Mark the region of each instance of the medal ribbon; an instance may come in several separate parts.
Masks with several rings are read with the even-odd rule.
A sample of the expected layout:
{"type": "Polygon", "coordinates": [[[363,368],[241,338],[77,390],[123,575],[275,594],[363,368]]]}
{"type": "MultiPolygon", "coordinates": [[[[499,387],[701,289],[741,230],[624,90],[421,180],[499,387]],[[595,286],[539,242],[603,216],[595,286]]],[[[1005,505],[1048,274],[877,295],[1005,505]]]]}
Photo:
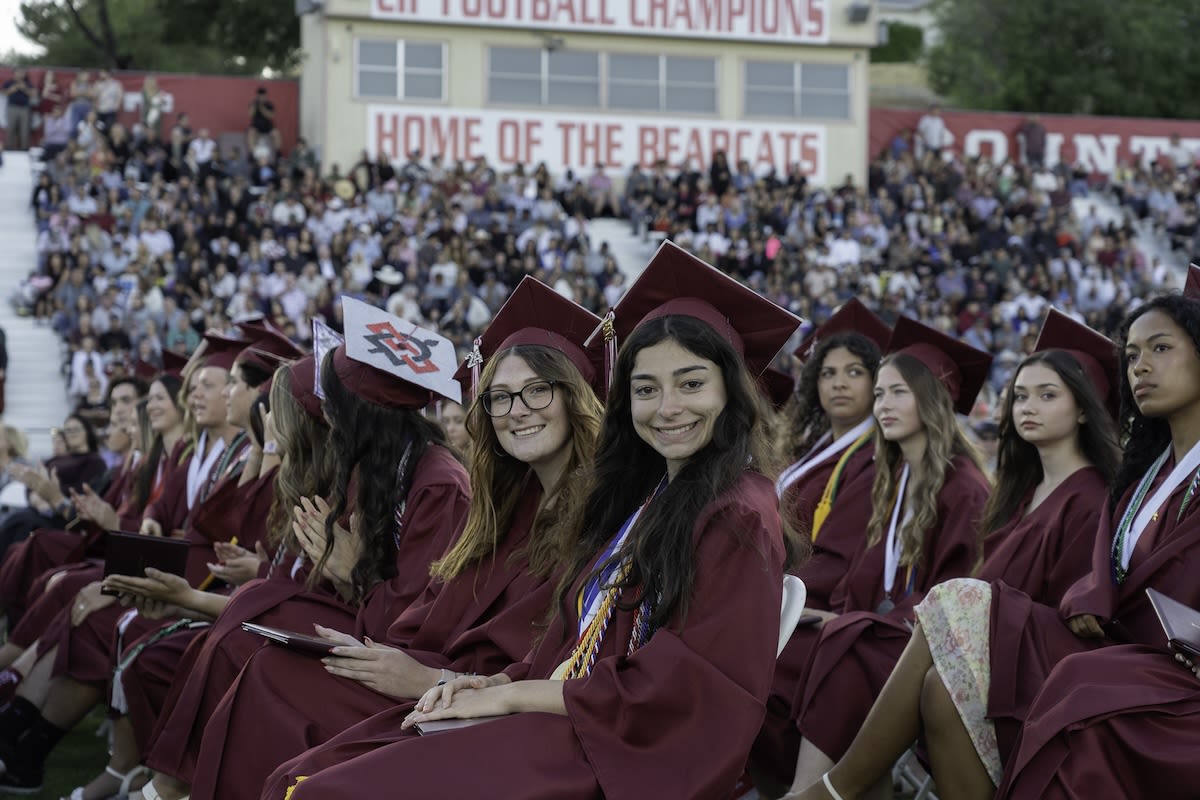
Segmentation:
{"type": "MultiPolygon", "coordinates": [[[[1123,583],[1127,575],[1132,555],[1141,536],[1152,520],[1156,519],[1158,511],[1180,484],[1200,468],[1200,443],[1196,443],[1175,467],[1148,501],[1144,501],[1151,486],[1171,453],[1171,446],[1167,447],[1144,474],[1135,491],[1134,495],[1120,520],[1113,540],[1112,557],[1114,579],[1117,584],[1123,583]]],[[[1180,515],[1189,503],[1200,473],[1192,478],[1192,483],[1180,511],[1180,515]]]]}
{"type": "Polygon", "coordinates": [[[819,532],[830,512],[837,495],[845,469],[851,458],[872,440],[873,429],[869,429],[863,433],[846,450],[840,458],[824,489],[822,496],[814,512],[811,535],[812,541],[816,541],[819,532]]]}

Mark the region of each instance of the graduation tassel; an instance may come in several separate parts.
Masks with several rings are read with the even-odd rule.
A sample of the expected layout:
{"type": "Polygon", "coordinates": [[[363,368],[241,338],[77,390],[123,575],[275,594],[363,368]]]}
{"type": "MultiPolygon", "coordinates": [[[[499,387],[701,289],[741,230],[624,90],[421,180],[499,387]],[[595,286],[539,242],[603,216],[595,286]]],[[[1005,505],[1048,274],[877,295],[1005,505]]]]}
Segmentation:
{"type": "Polygon", "coordinates": [[[482,336],[474,339],[471,352],[468,356],[467,361],[467,365],[471,371],[471,379],[470,398],[468,402],[473,399],[476,394],[480,378],[481,366],[483,362],[481,351],[482,336]]]}
{"type": "Polygon", "coordinates": [[[615,313],[610,309],[602,321],[602,332],[604,340],[605,380],[606,396],[610,390],[615,379],[615,367],[617,348],[615,329],[615,313]]]}

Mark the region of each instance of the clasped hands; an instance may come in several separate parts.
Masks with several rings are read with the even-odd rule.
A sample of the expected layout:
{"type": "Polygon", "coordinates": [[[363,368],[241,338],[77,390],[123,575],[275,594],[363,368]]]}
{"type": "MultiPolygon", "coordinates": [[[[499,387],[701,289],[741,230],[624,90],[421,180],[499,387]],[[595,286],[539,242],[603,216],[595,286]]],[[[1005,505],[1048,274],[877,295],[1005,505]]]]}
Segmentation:
{"type": "MultiPolygon", "coordinates": [[[[293,532],[301,548],[313,564],[319,564],[325,555],[327,548],[326,522],[331,512],[329,505],[323,498],[318,496],[311,498],[301,498],[300,504],[293,508],[293,532]]],[[[333,540],[329,555],[323,566],[323,574],[335,584],[344,587],[350,585],[353,570],[358,562],[361,551],[361,543],[357,532],[358,514],[352,514],[350,518],[351,532],[335,522],[333,526],[333,540]]]]}

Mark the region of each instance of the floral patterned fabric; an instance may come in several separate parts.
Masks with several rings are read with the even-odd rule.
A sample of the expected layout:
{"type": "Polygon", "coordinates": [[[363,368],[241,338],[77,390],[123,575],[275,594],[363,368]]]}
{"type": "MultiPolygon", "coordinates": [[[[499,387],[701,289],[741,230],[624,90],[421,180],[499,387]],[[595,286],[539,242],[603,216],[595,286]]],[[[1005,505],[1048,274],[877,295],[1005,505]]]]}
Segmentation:
{"type": "Polygon", "coordinates": [[[994,783],[999,784],[1003,771],[994,725],[986,716],[991,675],[989,633],[992,589],[989,583],[973,579],[953,579],[933,587],[915,611],[928,643],[934,664],[956,707],[975,748],[994,783]]]}

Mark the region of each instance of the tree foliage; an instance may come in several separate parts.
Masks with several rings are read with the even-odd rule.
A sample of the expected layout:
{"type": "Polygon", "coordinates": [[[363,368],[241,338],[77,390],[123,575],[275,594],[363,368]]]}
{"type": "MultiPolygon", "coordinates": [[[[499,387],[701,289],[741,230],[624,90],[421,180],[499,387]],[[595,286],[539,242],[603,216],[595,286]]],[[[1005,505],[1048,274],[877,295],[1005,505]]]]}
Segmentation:
{"type": "Polygon", "coordinates": [[[888,31],[888,40],[886,44],[875,47],[870,52],[870,62],[875,63],[910,63],[918,61],[923,51],[924,33],[921,27],[900,22],[891,21],[886,23],[888,31]]]}
{"type": "Polygon", "coordinates": [[[961,106],[980,109],[1184,118],[1200,117],[1200,94],[1194,90],[1200,80],[1200,64],[1191,53],[1200,30],[1200,2],[1187,0],[935,0],[934,11],[941,33],[940,42],[927,53],[931,88],[961,106]]]}
{"type": "Polygon", "coordinates": [[[299,63],[299,24],[291,0],[23,0],[17,26],[21,33],[46,51],[31,61],[48,65],[234,74],[257,74],[264,70],[289,71],[299,63]]]}

